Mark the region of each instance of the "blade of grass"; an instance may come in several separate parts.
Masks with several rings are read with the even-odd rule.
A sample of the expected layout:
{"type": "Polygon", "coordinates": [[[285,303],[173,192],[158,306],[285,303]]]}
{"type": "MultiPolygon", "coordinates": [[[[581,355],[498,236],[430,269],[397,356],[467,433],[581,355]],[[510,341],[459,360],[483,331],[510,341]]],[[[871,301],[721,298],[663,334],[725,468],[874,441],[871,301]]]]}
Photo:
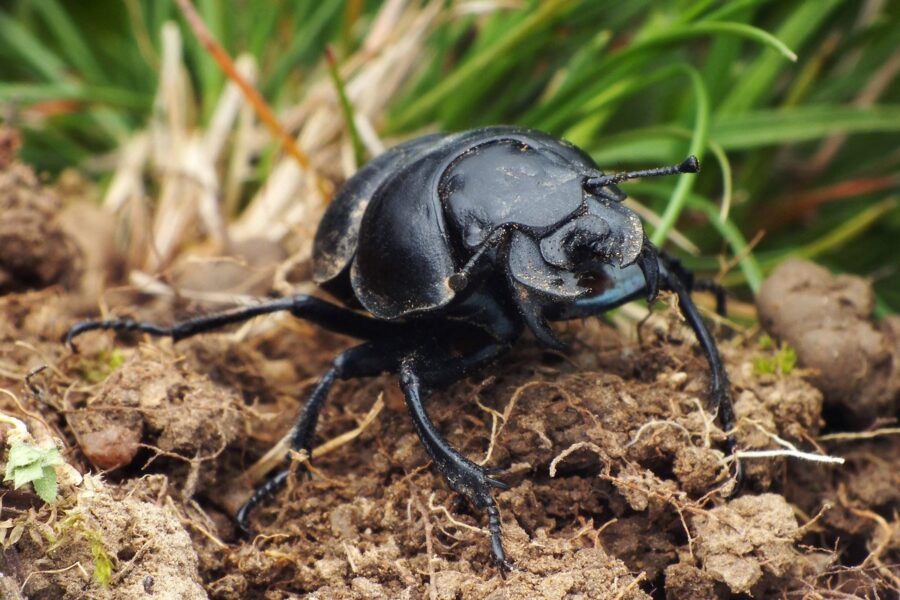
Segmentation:
{"type": "Polygon", "coordinates": [[[325,47],[325,53],[329,74],[335,87],[348,131],[350,136],[354,151],[354,156],[357,169],[365,163],[366,154],[365,147],[356,126],[354,115],[354,110],[347,96],[343,80],[340,75],[336,59],[333,52],[330,47],[325,47]]]}
{"type": "Polygon", "coordinates": [[[279,54],[274,66],[269,70],[270,74],[260,87],[267,96],[274,97],[281,89],[292,70],[297,69],[298,65],[310,61],[311,57],[319,58],[325,44],[325,34],[332,25],[337,25],[336,19],[340,16],[343,3],[331,1],[314,4],[305,10],[312,10],[312,15],[299,14],[297,22],[300,28],[293,37],[290,46],[284,51],[279,54]]]}
{"type": "MultiPolygon", "coordinates": [[[[683,63],[680,68],[690,78],[696,103],[695,120],[692,137],[689,148],[689,153],[701,160],[706,147],[709,134],[709,122],[710,112],[709,99],[702,78],[697,70],[683,63]]],[[[660,225],[650,238],[654,244],[661,245],[679,217],[696,178],[693,174],[681,174],[669,202],[661,218],[660,225]]]]}
{"type": "Polygon", "coordinates": [[[179,6],[188,22],[203,46],[207,49],[231,80],[236,84],[275,138],[279,140],[284,150],[294,158],[300,167],[308,173],[314,179],[323,198],[328,198],[330,194],[326,184],[313,168],[308,156],[300,150],[293,138],[285,131],[272,111],[257,90],[246,81],[237,70],[234,63],[225,51],[212,37],[189,0],[177,0],[179,6]]]}
{"type": "MultiPolygon", "coordinates": [[[[725,151],[757,149],[763,147],[818,139],[836,134],[887,133],[900,131],[900,105],[881,105],[863,109],[839,106],[805,106],[782,110],[759,110],[732,117],[713,118],[710,135],[725,151]]],[[[601,164],[614,162],[671,160],[680,145],[671,138],[678,135],[678,126],[669,125],[643,128],[605,137],[600,145],[592,145],[585,148],[601,164]]]]}
{"type": "Polygon", "coordinates": [[[733,253],[738,259],[738,264],[745,278],[747,284],[755,296],[759,292],[763,279],[762,269],[752,252],[739,228],[730,220],[722,218],[720,212],[712,201],[693,193],[688,200],[688,206],[705,214],[709,221],[731,248],[733,253]]]}
{"type": "MultiPolygon", "coordinates": [[[[788,257],[797,257],[813,259],[844,247],[862,235],[874,225],[880,222],[884,216],[897,208],[898,204],[898,197],[894,196],[877,203],[862,211],[812,242],[801,246],[762,253],[757,256],[763,273],[770,271],[788,257]]],[[[747,281],[745,273],[729,273],[723,280],[724,285],[737,285],[747,281]]]]}
{"type": "Polygon", "coordinates": [[[840,133],[887,132],[900,131],[900,105],[882,105],[862,108],[849,106],[804,106],[778,110],[762,110],[713,119],[712,135],[723,147],[730,150],[756,148],[769,145],[791,143],[820,138],[840,133]]]}
{"type": "MultiPolygon", "coordinates": [[[[737,81],[719,107],[717,113],[723,115],[735,115],[747,110],[760,102],[766,94],[771,94],[776,87],[774,83],[777,76],[783,69],[783,64],[778,55],[772,52],[764,52],[737,81]]],[[[783,42],[797,48],[818,31],[820,25],[839,5],[842,0],[807,0],[791,13],[775,34],[783,42]]]]}
{"type": "Polygon", "coordinates": [[[648,47],[661,45],[693,38],[704,35],[715,35],[722,34],[738,36],[752,40],[775,51],[783,57],[793,62],[797,60],[797,56],[786,43],[777,37],[762,29],[744,23],[712,21],[702,21],[686,25],[670,28],[652,36],[637,41],[633,47],[637,51],[648,47]]]}
{"type": "Polygon", "coordinates": [[[723,22],[699,22],[668,28],[639,39],[625,49],[599,61],[593,70],[584,72],[577,78],[573,77],[567,86],[562,87],[557,97],[529,112],[524,118],[526,122],[547,130],[558,129],[562,121],[575,112],[597,93],[612,85],[626,73],[640,73],[655,55],[655,50],[662,46],[710,35],[727,35],[750,39],[772,48],[790,60],[796,60],[796,55],[782,42],[764,30],[743,23],[723,22]],[[567,94],[570,90],[574,95],[567,94]]]}
{"type": "Polygon", "coordinates": [[[482,51],[463,63],[431,90],[416,101],[401,115],[396,118],[389,128],[393,131],[400,131],[418,123],[422,120],[448,97],[459,90],[464,89],[468,81],[476,77],[494,61],[511,52],[516,45],[537,31],[549,26],[566,11],[574,7],[575,3],[570,0],[547,0],[516,26],[511,28],[504,36],[498,38],[482,51]]]}
{"type": "MultiPolygon", "coordinates": [[[[224,74],[210,54],[205,51],[201,44],[191,43],[186,49],[193,54],[193,58],[197,61],[197,73],[199,81],[199,96],[202,103],[201,114],[206,118],[212,115],[225,81],[224,74]]],[[[197,0],[198,11],[211,34],[226,50],[229,46],[226,35],[224,14],[222,8],[224,3],[217,0],[197,0]]],[[[254,10],[253,5],[246,5],[243,10],[249,12],[254,10]]],[[[190,39],[197,39],[190,36],[186,36],[190,39]]],[[[252,19],[252,14],[247,16],[252,19]]]]}
{"type": "MultiPolygon", "coordinates": [[[[743,234],[733,221],[721,217],[720,211],[714,202],[699,194],[692,192],[687,195],[687,206],[704,214],[709,222],[726,242],[734,255],[738,257],[738,264],[744,276],[742,283],[746,282],[755,295],[763,281],[762,269],[757,260],[750,250],[749,246],[743,234]]],[[[663,184],[646,181],[634,183],[629,186],[639,195],[645,195],[660,198],[667,198],[670,194],[670,188],[663,184]]]]}
{"type": "Polygon", "coordinates": [[[862,234],[873,225],[880,221],[882,217],[898,206],[898,198],[894,196],[877,203],[860,212],[825,235],[814,241],[795,250],[793,254],[805,258],[811,259],[845,246],[849,242],[862,234]]]}
{"type": "Polygon", "coordinates": [[[91,103],[101,103],[116,107],[144,110],[148,109],[151,103],[147,96],[117,87],[86,86],[71,82],[31,83],[10,83],[0,82],[0,102],[28,105],[43,102],[68,101],[91,103]]]}
{"type": "Polygon", "coordinates": [[[706,15],[702,19],[711,21],[715,20],[730,19],[736,14],[750,8],[754,8],[772,1],[773,0],[731,0],[731,1],[706,15]]]}
{"type": "Polygon", "coordinates": [[[58,42],[58,47],[65,48],[66,56],[81,76],[90,81],[100,84],[108,80],[99,66],[89,46],[79,30],[74,26],[71,18],[57,0],[42,0],[31,5],[41,16],[58,42]]]}
{"type": "Polygon", "coordinates": [[[14,52],[16,59],[29,66],[33,71],[44,79],[55,82],[66,80],[65,63],[22,24],[14,20],[6,12],[0,12],[0,44],[8,47],[14,52]]]}

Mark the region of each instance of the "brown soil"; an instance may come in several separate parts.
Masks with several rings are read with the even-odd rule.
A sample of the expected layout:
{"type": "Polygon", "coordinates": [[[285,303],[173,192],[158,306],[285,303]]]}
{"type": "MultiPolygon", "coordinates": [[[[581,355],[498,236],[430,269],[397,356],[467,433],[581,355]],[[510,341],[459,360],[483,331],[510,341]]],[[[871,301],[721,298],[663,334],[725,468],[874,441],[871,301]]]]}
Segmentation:
{"type": "MultiPolygon", "coordinates": [[[[845,457],[843,466],[780,456],[746,459],[747,487],[732,501],[721,429],[706,408],[707,368],[690,332],[669,308],[642,324],[640,343],[599,322],[573,324],[560,333],[572,343],[565,355],[543,351],[527,339],[495,367],[435,395],[430,404],[433,419],[453,444],[474,460],[500,468],[511,489],[498,494],[507,551],[519,568],[503,579],[491,563],[483,515],[461,503],[433,470],[411,427],[394,376],[338,384],[320,420],[318,441],[325,442],[355,428],[381,396],[385,407],[356,438],[313,460],[311,477],[298,478],[252,516],[257,538],[238,538],[229,515],[250,486],[242,474],[287,432],[315,378],[348,340],[286,318],[256,335],[214,334],[173,344],[126,334],[90,333],[78,339],[79,354],[71,354],[59,341],[66,328],[97,306],[96,286],[118,279],[122,259],[96,250],[114,248],[102,234],[86,240],[55,220],[63,203],[39,185],[27,169],[15,163],[0,173],[0,206],[4,206],[0,240],[0,305],[0,389],[0,410],[24,421],[37,444],[60,440],[68,463],[87,476],[82,480],[60,469],[60,496],[53,506],[44,505],[26,486],[3,497],[0,589],[10,597],[45,598],[441,598],[562,598],[893,597],[900,586],[900,437],[889,433],[898,408],[865,377],[838,377],[875,397],[849,421],[824,419],[822,388],[829,406],[841,403],[827,376],[851,363],[841,352],[832,364],[792,333],[786,282],[776,294],[784,302],[763,304],[764,321],[799,350],[801,368],[764,375],[753,364],[777,352],[722,327],[717,332],[733,383],[741,450],[778,450],[787,442],[803,451],[845,457]],[[857,432],[875,427],[884,433],[870,438],[822,436],[823,432],[857,432]],[[47,367],[24,382],[32,368],[47,367]]],[[[846,351],[891,382],[897,362],[895,327],[872,325],[866,303],[857,304],[843,286],[815,288],[831,333],[845,340],[846,351]],[[868,327],[872,335],[834,333],[868,327]]],[[[119,291],[103,295],[110,313],[167,322],[210,307],[119,291]]],[[[203,280],[185,261],[182,281],[203,280]]]]}

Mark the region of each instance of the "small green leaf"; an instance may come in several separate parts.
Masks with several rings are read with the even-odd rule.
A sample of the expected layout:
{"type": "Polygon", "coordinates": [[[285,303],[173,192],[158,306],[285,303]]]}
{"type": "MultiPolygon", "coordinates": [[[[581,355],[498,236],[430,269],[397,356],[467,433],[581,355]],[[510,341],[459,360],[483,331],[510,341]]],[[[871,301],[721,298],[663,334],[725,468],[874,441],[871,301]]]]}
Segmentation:
{"type": "Polygon", "coordinates": [[[57,495],[57,479],[55,469],[51,466],[45,466],[42,470],[42,476],[32,481],[35,492],[44,502],[49,503],[53,502],[57,495]]]}
{"type": "Polygon", "coordinates": [[[18,489],[27,483],[32,482],[42,477],[43,472],[43,468],[39,462],[35,462],[27,465],[16,467],[13,474],[14,488],[18,489]]]}
{"type": "Polygon", "coordinates": [[[21,442],[15,442],[10,446],[7,468],[7,479],[11,479],[10,471],[40,460],[43,454],[42,450],[39,448],[20,441],[21,442]]]}
{"type": "Polygon", "coordinates": [[[63,464],[63,460],[60,454],[58,449],[54,447],[47,450],[42,456],[39,461],[42,467],[47,467],[63,464]]]}
{"type": "Polygon", "coordinates": [[[46,502],[51,502],[56,498],[57,490],[56,472],[52,466],[64,463],[57,447],[42,448],[30,445],[24,442],[19,441],[12,444],[9,451],[5,476],[5,481],[12,480],[14,488],[18,488],[28,483],[32,483],[37,495],[46,502]]]}

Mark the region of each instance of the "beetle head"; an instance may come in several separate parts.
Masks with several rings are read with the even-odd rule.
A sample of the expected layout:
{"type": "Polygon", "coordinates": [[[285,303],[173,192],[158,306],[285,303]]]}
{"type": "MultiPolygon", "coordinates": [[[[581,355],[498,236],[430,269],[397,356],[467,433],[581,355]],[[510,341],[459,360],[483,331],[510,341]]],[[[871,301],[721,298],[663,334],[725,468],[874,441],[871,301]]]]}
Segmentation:
{"type": "Polygon", "coordinates": [[[593,286],[585,286],[586,276],[600,282],[610,282],[609,269],[621,270],[636,263],[645,277],[648,302],[653,302],[659,290],[659,259],[656,249],[646,238],[639,216],[621,203],[625,196],[614,184],[632,178],[696,172],[700,169],[697,159],[692,156],[677,166],[609,175],[588,175],[580,182],[584,197],[581,207],[534,239],[524,231],[514,231],[508,252],[509,270],[520,309],[529,326],[541,340],[550,345],[559,344],[540,315],[548,304],[572,302],[590,292],[593,286]]]}
{"type": "Polygon", "coordinates": [[[597,263],[608,264],[624,267],[634,262],[640,253],[644,237],[641,223],[637,215],[627,208],[616,203],[591,199],[586,213],[572,219],[541,240],[541,253],[546,262],[556,267],[577,273],[586,273],[596,268],[597,263]]]}
{"type": "MultiPolygon", "coordinates": [[[[577,273],[588,273],[604,265],[613,265],[623,269],[648,253],[644,250],[646,238],[639,217],[621,203],[625,196],[614,186],[618,182],[639,177],[657,176],[681,173],[695,173],[699,171],[699,163],[695,156],[691,156],[676,166],[584,178],[582,187],[588,196],[586,210],[572,218],[541,240],[541,252],[546,262],[556,267],[577,273]]],[[[641,261],[642,268],[649,259],[645,256],[641,261]]]]}

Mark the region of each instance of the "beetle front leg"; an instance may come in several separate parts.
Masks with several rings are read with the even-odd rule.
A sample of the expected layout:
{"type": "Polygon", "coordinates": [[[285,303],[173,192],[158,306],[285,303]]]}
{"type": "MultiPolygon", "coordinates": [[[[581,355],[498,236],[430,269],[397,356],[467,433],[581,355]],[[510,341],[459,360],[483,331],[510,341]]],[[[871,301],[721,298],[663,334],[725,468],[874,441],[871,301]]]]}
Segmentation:
{"type": "Polygon", "coordinates": [[[427,452],[452,489],[464,496],[475,506],[485,510],[488,517],[488,527],[491,537],[491,550],[493,558],[502,575],[515,568],[506,556],[502,543],[501,526],[499,511],[491,493],[491,488],[508,489],[508,485],[488,476],[486,469],[472,462],[450,446],[434,425],[427,413],[423,404],[427,391],[423,382],[426,377],[441,378],[441,373],[432,368],[427,376],[418,357],[413,354],[402,361],[400,369],[400,381],[405,397],[407,406],[412,417],[416,431],[427,452]]]}
{"type": "Polygon", "coordinates": [[[662,249],[658,251],[659,258],[669,272],[680,278],[682,282],[690,293],[704,291],[712,293],[716,302],[716,313],[721,316],[727,316],[727,306],[725,290],[721,285],[712,280],[706,279],[696,279],[693,273],[682,265],[680,261],[672,255],[662,249]]]}
{"type": "MultiPolygon", "coordinates": [[[[711,403],[715,407],[726,436],[726,448],[733,457],[737,450],[737,443],[734,435],[735,417],[728,376],[714,339],[703,321],[699,312],[691,297],[689,283],[685,279],[680,267],[665,265],[663,286],[678,295],[680,310],[697,337],[709,364],[711,381],[710,394],[711,403]]],[[[733,463],[733,474],[736,484],[730,495],[737,495],[743,484],[743,469],[740,461],[736,456],[733,463]]]]}

